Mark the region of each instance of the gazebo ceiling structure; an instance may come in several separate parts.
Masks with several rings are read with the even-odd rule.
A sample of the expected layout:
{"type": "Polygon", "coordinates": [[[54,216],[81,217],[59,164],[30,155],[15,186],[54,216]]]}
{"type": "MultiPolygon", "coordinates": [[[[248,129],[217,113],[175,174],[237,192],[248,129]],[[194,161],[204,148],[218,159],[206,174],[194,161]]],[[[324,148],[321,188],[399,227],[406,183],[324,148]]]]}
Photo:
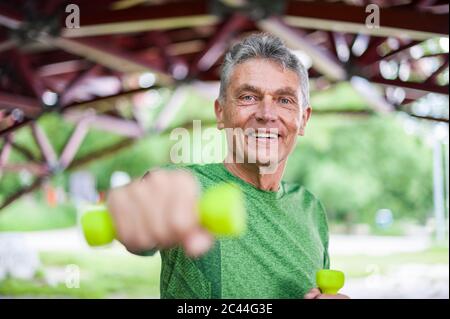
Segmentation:
{"type": "Polygon", "coordinates": [[[390,112],[401,110],[413,116],[448,123],[448,118],[414,115],[410,107],[413,102],[429,93],[449,95],[448,83],[440,79],[448,69],[449,58],[448,51],[436,54],[418,53],[415,49],[423,42],[435,38],[448,39],[449,2],[440,0],[375,0],[317,1],[295,0],[274,1],[268,0],[74,0],[48,0],[44,1],[22,0],[0,1],[0,137],[4,140],[0,155],[0,170],[15,171],[25,169],[33,173],[35,180],[31,185],[7,198],[0,208],[7,205],[22,195],[37,188],[48,176],[65,169],[70,169],[127,146],[132,140],[143,136],[146,132],[136,118],[123,118],[114,108],[114,101],[149,89],[122,85],[109,92],[85,91],[87,81],[102,81],[105,76],[122,79],[125,74],[150,72],[158,77],[154,87],[168,86],[174,88],[172,98],[162,111],[151,131],[155,133],[165,130],[177,107],[180,92],[176,89],[181,84],[198,84],[219,79],[219,68],[224,51],[232,41],[252,32],[263,31],[278,35],[292,48],[307,55],[311,64],[309,73],[316,89],[343,81],[349,81],[357,91],[364,96],[374,112],[390,112]],[[61,154],[56,154],[49,137],[35,121],[45,112],[57,112],[76,126],[61,154]],[[90,126],[121,134],[126,138],[122,142],[74,161],[77,150],[90,126]],[[14,131],[25,126],[30,127],[41,154],[40,158],[35,158],[26,148],[14,142],[14,131]],[[30,160],[25,164],[8,164],[9,153],[13,148],[30,160]],[[365,24],[373,9],[373,4],[379,9],[380,26],[365,24]],[[381,64],[394,65],[398,70],[387,77],[382,71],[381,64]],[[434,67],[431,72],[423,67],[425,59],[433,59],[434,67]],[[106,104],[113,105],[94,112],[84,110],[106,104]]]}

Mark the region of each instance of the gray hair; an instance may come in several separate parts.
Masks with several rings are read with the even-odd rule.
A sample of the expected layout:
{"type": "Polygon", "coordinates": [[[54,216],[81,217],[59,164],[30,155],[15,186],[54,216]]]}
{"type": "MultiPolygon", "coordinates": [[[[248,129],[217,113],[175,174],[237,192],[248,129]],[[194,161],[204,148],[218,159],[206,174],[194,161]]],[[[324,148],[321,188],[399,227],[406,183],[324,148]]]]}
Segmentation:
{"type": "Polygon", "coordinates": [[[235,66],[250,59],[256,58],[269,59],[279,64],[284,68],[290,69],[298,75],[300,83],[301,99],[302,107],[309,106],[309,88],[308,73],[306,69],[297,57],[284,44],[281,39],[275,36],[263,33],[251,35],[231,47],[225,55],[222,67],[220,84],[219,101],[223,102],[225,100],[226,92],[231,74],[235,66]]]}

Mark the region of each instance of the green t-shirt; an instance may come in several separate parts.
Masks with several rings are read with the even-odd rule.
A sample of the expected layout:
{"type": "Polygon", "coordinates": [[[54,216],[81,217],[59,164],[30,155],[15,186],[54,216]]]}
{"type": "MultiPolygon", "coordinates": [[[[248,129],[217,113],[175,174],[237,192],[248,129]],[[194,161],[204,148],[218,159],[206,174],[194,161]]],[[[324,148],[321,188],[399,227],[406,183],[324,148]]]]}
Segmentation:
{"type": "Polygon", "coordinates": [[[244,193],[248,218],[247,232],[239,238],[229,238],[217,239],[212,249],[200,258],[193,259],[186,256],[182,248],[178,247],[160,251],[162,261],[160,293],[162,298],[302,298],[307,291],[316,286],[315,275],[318,270],[329,267],[328,242],[328,230],[326,213],[320,201],[304,188],[298,185],[282,182],[278,192],[261,190],[233,175],[221,164],[193,165],[183,166],[196,176],[201,186],[202,191],[220,182],[233,182],[238,184],[244,193]]]}

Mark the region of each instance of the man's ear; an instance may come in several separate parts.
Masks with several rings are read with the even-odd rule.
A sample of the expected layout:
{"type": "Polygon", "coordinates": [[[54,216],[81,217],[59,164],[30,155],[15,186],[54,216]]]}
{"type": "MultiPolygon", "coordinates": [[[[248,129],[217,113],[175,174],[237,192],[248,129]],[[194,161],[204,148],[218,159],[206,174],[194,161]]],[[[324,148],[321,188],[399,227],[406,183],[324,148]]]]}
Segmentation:
{"type": "Polygon", "coordinates": [[[214,103],[214,108],[216,117],[217,127],[219,130],[224,128],[223,115],[223,106],[219,100],[217,98],[214,103]]]}
{"type": "Polygon", "coordinates": [[[303,136],[304,136],[305,132],[305,128],[311,116],[312,110],[311,106],[307,106],[303,111],[301,117],[301,122],[298,135],[303,136]]]}

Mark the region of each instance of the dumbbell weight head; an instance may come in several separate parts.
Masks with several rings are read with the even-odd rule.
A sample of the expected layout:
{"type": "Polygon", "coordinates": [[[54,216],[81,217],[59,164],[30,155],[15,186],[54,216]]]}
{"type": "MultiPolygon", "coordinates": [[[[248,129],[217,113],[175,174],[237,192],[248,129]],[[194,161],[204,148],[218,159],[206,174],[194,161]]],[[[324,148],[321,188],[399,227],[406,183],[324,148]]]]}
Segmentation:
{"type": "Polygon", "coordinates": [[[324,270],[319,270],[316,274],[316,283],[322,293],[327,294],[333,294],[331,295],[337,294],[340,289],[344,286],[345,278],[344,273],[340,271],[336,270],[322,269],[324,270]]]}
{"type": "Polygon", "coordinates": [[[212,234],[219,236],[227,236],[236,237],[242,235],[246,230],[247,217],[246,214],[245,203],[242,192],[238,186],[234,184],[227,184],[223,183],[209,188],[203,195],[199,203],[200,221],[202,226],[209,230],[212,234]]]}
{"type": "Polygon", "coordinates": [[[107,209],[105,205],[99,204],[97,205],[90,205],[84,208],[83,213],[81,217],[81,225],[85,238],[87,242],[90,246],[102,246],[108,244],[112,242],[116,236],[116,233],[112,218],[107,209]]]}

